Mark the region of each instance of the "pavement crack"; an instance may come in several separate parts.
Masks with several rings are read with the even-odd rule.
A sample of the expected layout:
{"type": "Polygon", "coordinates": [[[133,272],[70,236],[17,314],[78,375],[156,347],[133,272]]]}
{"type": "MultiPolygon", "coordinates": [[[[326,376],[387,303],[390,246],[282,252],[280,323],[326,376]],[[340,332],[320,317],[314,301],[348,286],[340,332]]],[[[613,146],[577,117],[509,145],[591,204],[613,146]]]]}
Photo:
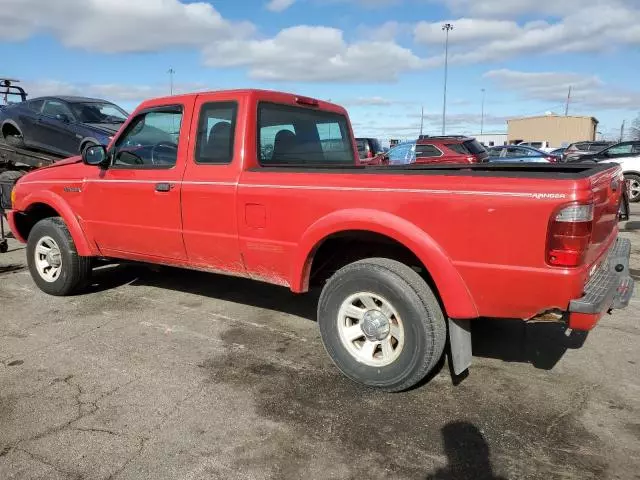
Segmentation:
{"type": "Polygon", "coordinates": [[[67,478],[75,480],[81,480],[83,477],[83,475],[79,473],[67,470],[54,463],[45,457],[41,456],[23,448],[15,448],[15,450],[25,453],[33,459],[41,463],[50,467],[57,472],[66,476],[67,478]]]}
{"type": "Polygon", "coordinates": [[[144,449],[146,443],[149,439],[149,437],[139,437],[139,445],[135,453],[130,457],[116,470],[109,475],[105,480],[113,480],[125,470],[128,465],[141,455],[144,449]]]}
{"type": "Polygon", "coordinates": [[[115,436],[120,436],[120,433],[107,429],[100,428],[94,427],[89,427],[85,428],[81,427],[74,427],[71,429],[77,431],[86,432],[103,433],[115,436]]]}

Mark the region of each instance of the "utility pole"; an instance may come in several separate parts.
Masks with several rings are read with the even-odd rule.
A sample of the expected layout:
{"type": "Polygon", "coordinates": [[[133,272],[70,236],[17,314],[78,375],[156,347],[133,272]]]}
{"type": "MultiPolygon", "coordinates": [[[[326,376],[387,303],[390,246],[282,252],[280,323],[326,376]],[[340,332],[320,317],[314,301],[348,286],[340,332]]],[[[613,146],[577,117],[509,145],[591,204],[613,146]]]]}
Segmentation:
{"type": "Polygon", "coordinates": [[[445,31],[446,36],[445,43],[445,57],[444,80],[444,92],[443,105],[442,128],[442,135],[444,136],[446,133],[446,111],[447,89],[448,65],[448,48],[449,32],[454,28],[451,23],[447,23],[442,26],[442,30],[445,31]]]}
{"type": "Polygon", "coordinates": [[[482,99],[481,118],[481,125],[480,132],[481,136],[483,134],[484,118],[485,95],[485,90],[484,88],[480,91],[482,91],[482,99]]]}
{"type": "Polygon", "coordinates": [[[569,86],[569,89],[566,103],[565,112],[565,116],[568,116],[570,102],[571,96],[572,86],[569,86]]]}
{"type": "Polygon", "coordinates": [[[624,137],[625,125],[626,120],[623,120],[621,127],[620,134],[620,142],[624,141],[624,137]]]}
{"type": "Polygon", "coordinates": [[[167,73],[169,74],[170,80],[170,94],[173,95],[174,83],[174,78],[175,70],[172,68],[170,68],[167,73]]]}
{"type": "Polygon", "coordinates": [[[421,110],[421,117],[420,132],[420,136],[422,136],[423,132],[423,128],[424,112],[424,108],[422,105],[421,110]]]}

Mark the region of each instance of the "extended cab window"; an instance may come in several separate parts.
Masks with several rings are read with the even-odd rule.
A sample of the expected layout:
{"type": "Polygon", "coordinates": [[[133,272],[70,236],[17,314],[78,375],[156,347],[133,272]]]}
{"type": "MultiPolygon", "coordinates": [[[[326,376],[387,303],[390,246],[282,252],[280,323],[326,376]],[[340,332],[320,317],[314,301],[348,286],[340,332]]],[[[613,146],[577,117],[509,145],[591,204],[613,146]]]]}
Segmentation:
{"type": "Polygon", "coordinates": [[[142,113],[134,118],[120,137],[111,153],[113,166],[123,168],[170,168],[176,164],[179,138],[182,116],[182,108],[173,106],[150,110],[142,113]]]}
{"type": "Polygon", "coordinates": [[[262,102],[258,108],[258,152],[260,165],[265,166],[294,165],[304,166],[309,165],[354,165],[353,149],[346,118],[341,114],[298,107],[267,103],[262,102]]]}
{"type": "Polygon", "coordinates": [[[237,105],[235,102],[215,102],[213,103],[207,103],[202,106],[199,119],[197,140],[195,158],[196,163],[203,164],[227,164],[232,162],[234,148],[233,144],[236,121],[237,105]]]}
{"type": "Polygon", "coordinates": [[[439,157],[443,155],[443,154],[438,148],[433,145],[427,144],[417,144],[415,149],[416,157],[420,158],[439,157]]]}

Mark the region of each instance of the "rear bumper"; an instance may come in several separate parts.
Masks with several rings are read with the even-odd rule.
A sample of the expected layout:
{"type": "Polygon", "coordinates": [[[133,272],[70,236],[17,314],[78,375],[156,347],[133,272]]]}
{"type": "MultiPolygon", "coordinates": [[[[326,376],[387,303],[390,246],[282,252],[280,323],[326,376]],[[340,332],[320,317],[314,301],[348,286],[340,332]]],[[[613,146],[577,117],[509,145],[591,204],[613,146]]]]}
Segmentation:
{"type": "Polygon", "coordinates": [[[582,297],[571,301],[569,307],[569,327],[576,330],[591,330],[597,323],[603,315],[612,309],[624,308],[628,305],[633,294],[634,282],[629,272],[629,260],[631,249],[631,242],[627,239],[618,238],[608,253],[606,258],[594,273],[586,286],[582,297]]]}

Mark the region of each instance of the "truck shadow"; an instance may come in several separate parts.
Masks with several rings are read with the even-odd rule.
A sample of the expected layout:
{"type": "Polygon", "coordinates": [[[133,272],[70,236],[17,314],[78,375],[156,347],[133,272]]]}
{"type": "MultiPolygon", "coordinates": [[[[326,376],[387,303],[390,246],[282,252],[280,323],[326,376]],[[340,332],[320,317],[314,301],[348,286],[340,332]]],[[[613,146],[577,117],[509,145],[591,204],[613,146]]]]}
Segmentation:
{"type": "MultiPolygon", "coordinates": [[[[92,284],[86,293],[93,293],[125,285],[138,286],[147,286],[203,296],[208,298],[237,303],[297,316],[312,321],[316,321],[316,307],[320,293],[319,288],[305,295],[295,295],[285,288],[245,279],[168,267],[159,267],[159,272],[144,264],[124,264],[103,265],[94,271],[92,284]]],[[[474,356],[500,359],[507,362],[528,363],[539,369],[551,370],[568,349],[581,348],[588,334],[574,331],[570,336],[565,335],[565,325],[556,323],[528,323],[518,320],[490,319],[480,319],[472,322],[472,347],[474,356]]],[[[436,371],[440,370],[445,362],[441,362],[436,371]]]]}
{"type": "Polygon", "coordinates": [[[566,325],[559,323],[528,323],[520,320],[490,319],[480,319],[472,323],[472,347],[474,356],[499,359],[508,362],[528,363],[539,369],[551,370],[569,349],[578,349],[583,345],[589,332],[574,331],[567,335],[566,325]]]}
{"type": "Polygon", "coordinates": [[[310,320],[316,321],[316,306],[320,291],[313,291],[305,295],[295,295],[286,288],[247,279],[161,266],[157,272],[151,267],[140,264],[122,264],[106,265],[94,270],[91,285],[87,293],[93,293],[129,284],[133,286],[149,286],[203,296],[208,298],[237,303],[294,315],[310,320]]]}

